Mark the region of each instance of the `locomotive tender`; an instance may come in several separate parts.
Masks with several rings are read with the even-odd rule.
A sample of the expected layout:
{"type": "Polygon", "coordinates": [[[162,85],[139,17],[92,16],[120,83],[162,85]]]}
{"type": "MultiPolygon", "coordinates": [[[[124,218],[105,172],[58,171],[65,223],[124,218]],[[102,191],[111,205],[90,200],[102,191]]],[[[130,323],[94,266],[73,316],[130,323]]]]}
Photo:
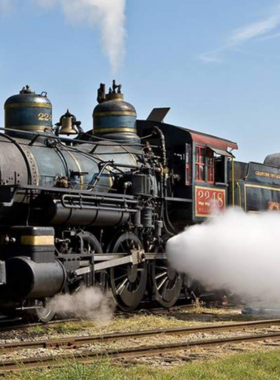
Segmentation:
{"type": "Polygon", "coordinates": [[[114,83],[106,95],[105,85],[101,84],[98,93],[98,103],[93,112],[93,129],[85,133],[74,116],[68,111],[53,128],[52,121],[52,106],[46,93],[36,94],[27,86],[5,102],[5,128],[1,128],[0,141],[0,312],[11,316],[19,311],[29,318],[48,322],[54,314],[50,301],[55,294],[76,292],[83,286],[99,286],[103,289],[110,288],[119,307],[125,310],[134,310],[145,297],[151,299],[166,307],[172,306],[180,296],[183,287],[190,291],[191,284],[184,282],[182,276],[169,267],[165,252],[165,244],[168,238],[181,231],[185,226],[200,222],[209,217],[213,202],[221,211],[228,205],[237,205],[252,213],[269,209],[280,210],[280,159],[278,155],[267,156],[264,164],[234,162],[232,150],[238,148],[236,143],[206,134],[164,123],[163,119],[169,109],[154,109],[146,121],[136,120],[136,109],[124,100],[120,85],[114,83]],[[74,139],[62,137],[66,135],[76,135],[74,139]]]}

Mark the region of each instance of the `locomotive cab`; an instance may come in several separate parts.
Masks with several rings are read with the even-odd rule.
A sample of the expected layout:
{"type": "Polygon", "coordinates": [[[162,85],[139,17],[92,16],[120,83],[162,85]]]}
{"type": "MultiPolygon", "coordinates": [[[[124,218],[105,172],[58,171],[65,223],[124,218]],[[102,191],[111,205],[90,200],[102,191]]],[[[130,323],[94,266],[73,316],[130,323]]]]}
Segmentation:
{"type": "MultiPolygon", "coordinates": [[[[229,150],[238,148],[236,143],[210,135],[156,121],[148,120],[144,121],[138,121],[138,132],[141,137],[149,136],[155,125],[161,130],[165,138],[168,170],[168,193],[165,198],[168,209],[168,214],[171,222],[175,227],[177,231],[181,230],[187,225],[202,221],[209,217],[214,207],[220,209],[224,209],[228,202],[228,182],[227,169],[229,160],[233,160],[234,156],[229,150]]],[[[154,146],[159,144],[158,136],[149,138],[150,143],[154,146]]]]}

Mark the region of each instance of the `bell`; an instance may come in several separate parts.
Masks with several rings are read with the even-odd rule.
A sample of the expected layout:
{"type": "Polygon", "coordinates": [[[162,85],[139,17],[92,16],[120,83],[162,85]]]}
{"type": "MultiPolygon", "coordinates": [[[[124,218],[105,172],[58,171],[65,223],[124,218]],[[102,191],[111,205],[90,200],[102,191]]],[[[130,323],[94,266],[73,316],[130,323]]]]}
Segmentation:
{"type": "Polygon", "coordinates": [[[63,116],[61,123],[61,128],[59,134],[64,135],[69,135],[76,134],[76,131],[74,127],[73,126],[73,119],[71,116],[65,115],[63,116]]]}
{"type": "Polygon", "coordinates": [[[69,112],[69,109],[65,114],[61,116],[59,123],[56,123],[56,127],[55,132],[57,136],[60,135],[75,135],[80,133],[83,132],[82,128],[80,127],[81,123],[82,122],[77,121],[75,116],[69,112]]]}

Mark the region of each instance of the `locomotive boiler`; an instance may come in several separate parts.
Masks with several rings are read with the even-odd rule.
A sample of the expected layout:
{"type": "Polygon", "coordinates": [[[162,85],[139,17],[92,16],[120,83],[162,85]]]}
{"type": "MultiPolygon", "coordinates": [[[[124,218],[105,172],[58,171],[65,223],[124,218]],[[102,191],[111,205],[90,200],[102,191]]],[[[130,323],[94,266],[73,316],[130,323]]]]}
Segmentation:
{"type": "Polygon", "coordinates": [[[185,128],[164,123],[164,118],[169,109],[165,108],[154,109],[146,120],[137,120],[136,109],[125,101],[120,86],[114,82],[107,94],[104,83],[100,85],[97,98],[98,103],[93,112],[93,129],[84,132],[79,121],[68,110],[53,127],[52,118],[52,105],[45,92],[37,94],[27,86],[5,102],[5,125],[0,132],[0,312],[7,315],[21,314],[30,319],[49,321],[54,315],[51,299],[57,294],[78,292],[81,287],[99,286],[103,290],[110,289],[117,304],[122,310],[134,310],[144,299],[156,302],[165,307],[170,307],[183,295],[189,297],[199,291],[194,284],[170,267],[165,252],[166,241],[187,226],[203,221],[210,216],[213,204],[222,211],[227,205],[237,205],[254,212],[270,209],[280,209],[279,187],[280,175],[277,156],[269,156],[264,164],[234,162],[233,150],[238,148],[235,142],[185,128]]]}

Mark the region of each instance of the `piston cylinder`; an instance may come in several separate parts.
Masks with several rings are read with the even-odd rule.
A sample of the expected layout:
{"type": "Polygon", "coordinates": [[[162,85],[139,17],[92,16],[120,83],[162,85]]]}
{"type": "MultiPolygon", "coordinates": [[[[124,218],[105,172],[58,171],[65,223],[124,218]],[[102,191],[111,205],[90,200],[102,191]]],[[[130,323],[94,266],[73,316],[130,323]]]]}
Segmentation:
{"type": "Polygon", "coordinates": [[[14,257],[6,261],[7,282],[6,289],[6,294],[13,299],[36,298],[50,297],[61,291],[64,285],[66,277],[65,269],[60,261],[57,260],[52,263],[37,263],[26,257],[14,257]]]}

